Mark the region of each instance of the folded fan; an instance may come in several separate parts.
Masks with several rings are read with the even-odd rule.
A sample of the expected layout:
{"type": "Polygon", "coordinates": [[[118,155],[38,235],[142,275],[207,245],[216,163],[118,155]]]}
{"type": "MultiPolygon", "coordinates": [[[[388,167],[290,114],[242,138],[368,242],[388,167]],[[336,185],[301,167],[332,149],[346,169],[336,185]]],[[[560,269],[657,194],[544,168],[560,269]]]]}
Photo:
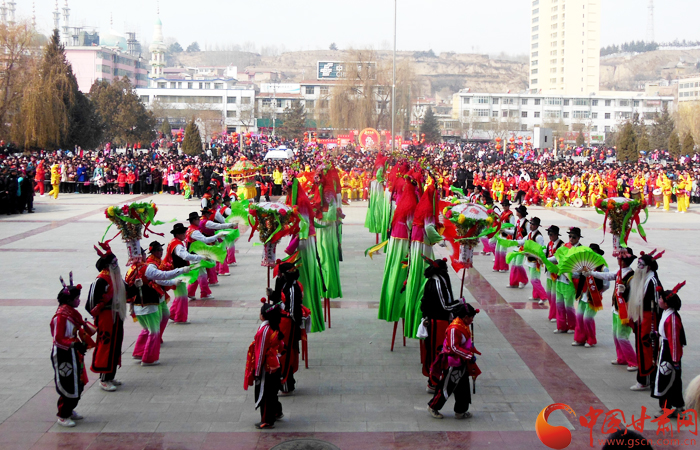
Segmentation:
{"type": "Polygon", "coordinates": [[[564,258],[558,264],[560,274],[569,273],[578,273],[595,271],[601,265],[607,266],[607,263],[603,257],[588,247],[577,247],[569,250],[564,258]]]}
{"type": "Polygon", "coordinates": [[[190,245],[189,250],[190,252],[207,258],[216,261],[220,263],[224,263],[227,254],[226,249],[219,245],[208,245],[200,241],[195,241],[190,245]]]}

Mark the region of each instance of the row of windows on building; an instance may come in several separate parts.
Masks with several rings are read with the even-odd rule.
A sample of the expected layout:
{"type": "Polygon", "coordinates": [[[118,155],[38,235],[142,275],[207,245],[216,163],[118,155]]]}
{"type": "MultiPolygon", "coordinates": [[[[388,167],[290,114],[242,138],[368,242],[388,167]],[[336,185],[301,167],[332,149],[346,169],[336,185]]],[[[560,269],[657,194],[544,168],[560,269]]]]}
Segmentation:
{"type": "MultiPolygon", "coordinates": [[[[595,107],[599,106],[604,102],[604,107],[612,107],[616,106],[623,107],[641,107],[641,100],[610,100],[588,99],[577,98],[575,99],[566,99],[558,97],[541,98],[529,99],[525,98],[519,99],[519,105],[526,106],[532,104],[536,106],[542,105],[555,106],[591,106],[595,107]]],[[[482,96],[477,96],[473,97],[463,97],[463,104],[494,104],[513,105],[518,104],[518,99],[514,98],[505,98],[482,96]]],[[[658,106],[658,101],[655,100],[646,102],[645,106],[658,106]]]]}
{"type": "Polygon", "coordinates": [[[688,91],[686,92],[679,92],[679,98],[690,97],[698,97],[699,95],[699,91],[688,91]]]}
{"type": "Polygon", "coordinates": [[[684,89],[695,88],[700,87],[700,83],[698,82],[691,82],[689,83],[683,83],[679,84],[679,89],[684,89]]]}
{"type": "Polygon", "coordinates": [[[130,66],[134,66],[137,68],[141,68],[141,63],[139,60],[135,60],[131,58],[120,56],[116,54],[109,53],[98,51],[96,54],[96,58],[110,61],[116,64],[126,65],[130,66]]]}
{"type": "MultiPolygon", "coordinates": [[[[261,107],[273,107],[273,100],[277,108],[291,107],[297,100],[272,99],[268,98],[262,98],[261,101],[261,107]]],[[[314,109],[317,103],[319,108],[324,109],[329,109],[329,100],[324,99],[317,102],[315,100],[304,100],[303,103],[305,109],[314,109]]],[[[378,108],[381,108],[383,102],[377,102],[378,108]]]]}
{"type": "MultiPolygon", "coordinates": [[[[113,68],[107,65],[101,65],[97,64],[96,67],[96,72],[107,74],[111,74],[112,76],[116,76],[121,77],[126,76],[130,78],[130,79],[134,79],[134,72],[119,68],[113,68]]],[[[147,75],[145,74],[136,74],[136,80],[147,80],[147,75]]]]}
{"type": "MultiPolygon", "coordinates": [[[[462,114],[465,117],[474,116],[478,117],[507,118],[513,118],[518,117],[523,118],[527,118],[531,117],[537,119],[542,117],[542,112],[538,111],[533,112],[512,110],[492,111],[488,109],[477,109],[473,110],[463,110],[462,114]]],[[[582,111],[565,112],[554,110],[544,110],[544,119],[591,119],[596,120],[600,117],[598,112],[582,111]]],[[[615,112],[615,120],[628,120],[632,118],[632,112],[615,112]]],[[[657,116],[657,112],[643,112],[642,117],[646,120],[654,120],[657,116]]],[[[613,117],[613,113],[604,113],[604,120],[611,120],[613,117]]]]}
{"type": "MultiPolygon", "coordinates": [[[[210,89],[223,90],[225,87],[225,83],[221,82],[162,82],[158,81],[157,84],[157,88],[162,89],[210,89]]],[[[229,86],[232,88],[236,85],[233,83],[229,86]]]]}

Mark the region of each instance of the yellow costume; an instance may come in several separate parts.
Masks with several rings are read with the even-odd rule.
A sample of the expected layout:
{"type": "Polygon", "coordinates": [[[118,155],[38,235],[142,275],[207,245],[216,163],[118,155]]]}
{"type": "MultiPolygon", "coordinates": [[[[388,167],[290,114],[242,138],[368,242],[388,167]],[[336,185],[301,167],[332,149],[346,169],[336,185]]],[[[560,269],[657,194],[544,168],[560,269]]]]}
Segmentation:
{"type": "Polygon", "coordinates": [[[677,209],[677,212],[683,213],[687,210],[686,203],[686,199],[688,196],[687,194],[688,192],[684,176],[679,176],[678,182],[676,184],[677,209]]]}
{"type": "Polygon", "coordinates": [[[663,193],[664,209],[665,211],[669,211],[670,207],[672,191],[672,183],[670,179],[665,175],[667,174],[662,174],[661,188],[663,193]]]}
{"type": "Polygon", "coordinates": [[[350,198],[353,200],[360,200],[362,196],[357,195],[362,187],[362,182],[360,178],[353,169],[350,174],[350,183],[351,193],[350,198]]]}
{"type": "Polygon", "coordinates": [[[350,179],[350,175],[344,171],[340,171],[340,177],[342,197],[343,200],[351,200],[352,191],[350,179]]]}
{"type": "Polygon", "coordinates": [[[60,171],[60,167],[57,163],[51,166],[51,180],[52,190],[47,195],[52,196],[56,199],[58,198],[61,175],[60,171]]]}
{"type": "Polygon", "coordinates": [[[494,195],[495,198],[500,202],[503,200],[504,188],[505,187],[502,178],[498,177],[493,181],[492,186],[492,191],[494,195]]]}
{"type": "MultiPolygon", "coordinates": [[[[685,208],[686,212],[689,209],[690,205],[690,200],[692,195],[693,183],[692,176],[691,178],[690,174],[686,174],[685,177],[685,181],[686,189],[687,193],[685,197],[685,208]]],[[[681,179],[683,179],[683,175],[680,175],[681,179]]]]}

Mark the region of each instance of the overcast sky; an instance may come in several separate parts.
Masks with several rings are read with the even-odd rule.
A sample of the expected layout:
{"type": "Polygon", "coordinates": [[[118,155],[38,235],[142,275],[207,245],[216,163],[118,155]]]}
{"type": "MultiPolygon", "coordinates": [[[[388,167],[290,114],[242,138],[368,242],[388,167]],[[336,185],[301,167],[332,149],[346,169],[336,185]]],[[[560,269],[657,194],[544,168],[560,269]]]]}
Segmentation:
{"type": "MultiPolygon", "coordinates": [[[[196,0],[161,0],[160,11],[165,36],[175,38],[185,48],[191,41],[198,41],[201,47],[228,44],[242,44],[248,40],[258,46],[283,46],[288,50],[326,49],[332,41],[340,48],[355,47],[390,48],[393,37],[393,0],[196,0]]],[[[504,52],[515,54],[528,53],[531,0],[476,1],[472,0],[398,0],[398,49],[493,53],[504,52]]],[[[94,26],[105,32],[109,29],[111,14],[116,32],[137,31],[141,40],[150,41],[156,14],[156,0],[68,0],[71,11],[71,24],[94,26]]],[[[602,0],[602,45],[644,39],[647,33],[648,0],[602,0]]],[[[700,32],[692,19],[700,16],[700,2],[696,0],[656,0],[655,26],[657,43],[677,39],[700,40],[700,32]]],[[[56,0],[36,0],[37,24],[41,31],[47,33],[53,28],[52,13],[56,0]]],[[[16,0],[19,17],[32,17],[32,1],[16,0]]],[[[59,0],[61,8],[65,0],[59,0]]]]}

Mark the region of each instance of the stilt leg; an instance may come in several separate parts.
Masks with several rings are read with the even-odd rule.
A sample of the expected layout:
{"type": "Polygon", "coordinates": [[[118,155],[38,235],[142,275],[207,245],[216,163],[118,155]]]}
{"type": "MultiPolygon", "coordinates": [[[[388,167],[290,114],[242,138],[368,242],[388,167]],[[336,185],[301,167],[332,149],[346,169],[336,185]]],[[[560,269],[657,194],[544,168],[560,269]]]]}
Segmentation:
{"type": "MultiPolygon", "coordinates": [[[[404,332],[403,339],[403,345],[405,348],[406,344],[406,339],[405,334],[404,332]]],[[[405,319],[402,319],[402,327],[405,331],[405,319]]]]}
{"type": "Polygon", "coordinates": [[[391,346],[391,350],[393,353],[395,338],[397,330],[398,322],[394,322],[393,332],[391,346]]]}

